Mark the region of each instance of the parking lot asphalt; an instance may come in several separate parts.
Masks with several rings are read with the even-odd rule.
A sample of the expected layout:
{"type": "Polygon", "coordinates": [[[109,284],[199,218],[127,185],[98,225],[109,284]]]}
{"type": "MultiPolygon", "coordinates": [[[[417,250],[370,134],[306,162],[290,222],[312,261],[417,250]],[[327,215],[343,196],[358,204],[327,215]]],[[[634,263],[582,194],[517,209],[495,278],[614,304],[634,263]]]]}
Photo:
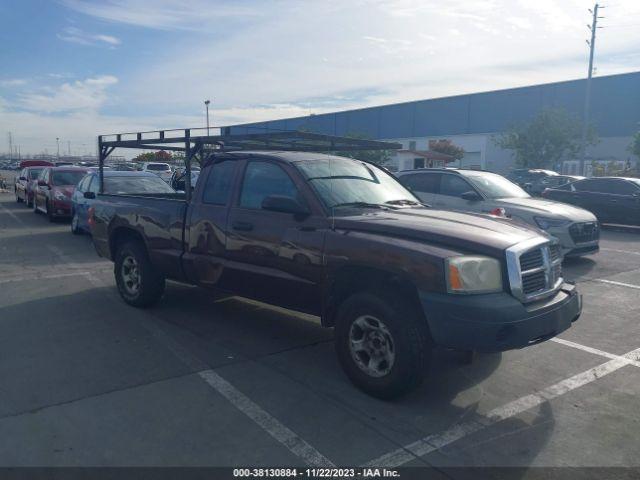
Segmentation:
{"type": "Polygon", "coordinates": [[[584,311],[580,320],[558,338],[526,349],[496,354],[480,354],[468,365],[459,352],[436,351],[428,377],[419,390],[397,401],[383,402],[356,391],[339,368],[332,342],[332,331],[320,328],[317,319],[237,298],[217,297],[210,292],[170,282],[159,305],[143,311],[125,305],[117,295],[111,264],[96,256],[88,236],[72,236],[67,222],[51,223],[15,201],[12,193],[0,194],[0,438],[0,466],[156,466],[415,465],[450,466],[640,466],[640,328],[640,233],[616,229],[603,230],[600,254],[565,261],[565,277],[576,281],[584,297],[584,311]]]}

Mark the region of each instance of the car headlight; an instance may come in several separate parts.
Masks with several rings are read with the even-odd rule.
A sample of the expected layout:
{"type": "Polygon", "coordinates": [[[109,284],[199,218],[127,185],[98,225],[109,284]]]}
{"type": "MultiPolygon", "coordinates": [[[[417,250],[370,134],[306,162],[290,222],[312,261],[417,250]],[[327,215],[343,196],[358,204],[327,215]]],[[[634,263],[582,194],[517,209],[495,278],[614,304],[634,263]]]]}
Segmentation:
{"type": "Polygon", "coordinates": [[[67,199],[66,195],[62,192],[60,191],[56,191],[54,194],[54,198],[62,201],[67,199]]]}
{"type": "Polygon", "coordinates": [[[450,293],[458,293],[462,294],[475,293],[487,293],[498,292],[503,290],[501,267],[500,262],[493,258],[481,256],[459,256],[446,259],[447,284],[447,288],[450,293]]]}
{"type": "Polygon", "coordinates": [[[552,218],[542,217],[533,217],[538,226],[543,230],[548,230],[549,228],[560,227],[568,225],[572,221],[565,219],[552,218]]]}

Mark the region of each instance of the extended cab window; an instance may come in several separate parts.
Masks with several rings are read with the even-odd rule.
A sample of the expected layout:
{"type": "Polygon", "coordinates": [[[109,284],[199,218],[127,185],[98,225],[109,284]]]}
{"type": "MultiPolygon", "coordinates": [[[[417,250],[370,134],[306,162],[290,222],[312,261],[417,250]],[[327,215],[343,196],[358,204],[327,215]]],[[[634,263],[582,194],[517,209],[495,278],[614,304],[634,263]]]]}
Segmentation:
{"type": "Polygon", "coordinates": [[[219,163],[214,164],[210,170],[204,189],[203,198],[203,203],[218,205],[227,205],[232,186],[233,177],[236,163],[233,161],[224,161],[219,163]]]}
{"type": "Polygon", "coordinates": [[[294,183],[285,171],[280,167],[272,163],[260,161],[249,162],[245,172],[242,187],[240,202],[240,206],[247,208],[260,209],[263,201],[267,196],[274,195],[278,195],[296,198],[298,197],[298,191],[294,183]]]}
{"type": "Polygon", "coordinates": [[[456,175],[452,174],[446,174],[442,175],[440,189],[440,194],[449,196],[460,197],[463,193],[468,192],[474,190],[468,182],[460,177],[456,175]]]}

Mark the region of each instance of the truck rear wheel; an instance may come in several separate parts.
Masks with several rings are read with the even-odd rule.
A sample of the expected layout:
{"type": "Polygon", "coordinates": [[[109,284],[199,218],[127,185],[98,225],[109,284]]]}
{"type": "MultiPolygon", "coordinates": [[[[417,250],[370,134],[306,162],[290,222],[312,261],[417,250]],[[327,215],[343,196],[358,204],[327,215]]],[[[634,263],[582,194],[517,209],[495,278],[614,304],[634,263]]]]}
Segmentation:
{"type": "Polygon", "coordinates": [[[153,305],[162,297],[165,287],[165,280],[163,276],[157,273],[148,256],[145,248],[139,241],[128,241],[119,248],[116,255],[114,271],[117,286],[120,294],[125,302],[135,307],[144,308],[153,305]]]}
{"type": "Polygon", "coordinates": [[[370,292],[357,293],[346,299],[339,309],[336,321],[335,338],[337,354],[342,367],[349,378],[358,388],[375,397],[386,399],[398,397],[416,388],[423,379],[431,357],[431,342],[424,319],[401,298],[395,299],[388,295],[370,292]]]}

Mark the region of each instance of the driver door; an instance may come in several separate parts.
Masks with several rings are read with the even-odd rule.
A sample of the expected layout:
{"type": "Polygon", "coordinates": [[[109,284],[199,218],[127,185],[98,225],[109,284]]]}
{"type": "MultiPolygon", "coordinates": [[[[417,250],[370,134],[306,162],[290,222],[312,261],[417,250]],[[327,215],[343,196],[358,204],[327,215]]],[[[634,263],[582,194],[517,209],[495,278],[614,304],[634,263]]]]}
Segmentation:
{"type": "Polygon", "coordinates": [[[461,195],[467,192],[477,192],[475,188],[465,179],[461,175],[445,173],[441,175],[439,191],[434,195],[433,207],[438,208],[451,210],[464,211],[481,212],[485,206],[484,200],[472,201],[463,199],[461,195]]]}
{"type": "Polygon", "coordinates": [[[322,260],[322,246],[327,219],[322,214],[311,209],[311,213],[303,217],[293,214],[262,209],[262,203],[265,198],[272,195],[291,197],[308,206],[312,204],[308,188],[294,168],[288,165],[260,159],[247,161],[238,193],[229,214],[227,226],[226,259],[228,278],[231,289],[241,295],[303,311],[318,314],[321,304],[322,260]]]}

